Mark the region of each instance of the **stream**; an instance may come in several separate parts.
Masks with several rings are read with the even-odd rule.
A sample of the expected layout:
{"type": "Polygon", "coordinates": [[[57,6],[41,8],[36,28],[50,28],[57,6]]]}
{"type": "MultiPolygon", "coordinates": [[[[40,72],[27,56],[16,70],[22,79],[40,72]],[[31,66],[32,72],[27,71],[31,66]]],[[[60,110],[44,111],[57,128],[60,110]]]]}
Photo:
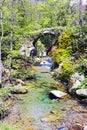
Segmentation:
{"type": "Polygon", "coordinates": [[[62,99],[50,99],[48,94],[51,90],[55,90],[56,89],[66,91],[65,88],[65,86],[57,88],[57,81],[54,80],[51,76],[49,67],[40,66],[36,66],[35,68],[36,74],[36,80],[34,81],[29,81],[32,85],[33,83],[33,87],[29,88],[29,93],[24,95],[17,95],[19,99],[19,100],[16,101],[10,111],[10,113],[7,117],[2,120],[2,122],[9,124],[12,126],[17,128],[17,130],[66,130],[73,125],[79,124],[82,125],[87,125],[87,110],[85,106],[80,104],[79,102],[74,99],[69,95],[66,98],[62,99]],[[39,85],[38,83],[39,80],[39,85]],[[34,86],[35,84],[35,88],[34,86]]]}

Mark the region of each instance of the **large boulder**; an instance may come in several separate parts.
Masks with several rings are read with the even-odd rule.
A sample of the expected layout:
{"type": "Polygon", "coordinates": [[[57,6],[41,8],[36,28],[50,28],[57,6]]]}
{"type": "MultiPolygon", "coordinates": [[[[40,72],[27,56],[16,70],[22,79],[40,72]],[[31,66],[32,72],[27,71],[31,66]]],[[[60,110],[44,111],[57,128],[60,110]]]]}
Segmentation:
{"type": "Polygon", "coordinates": [[[33,42],[28,42],[30,43],[26,43],[22,45],[19,51],[21,55],[27,55],[25,56],[29,57],[32,50],[35,49],[35,48],[32,43],[33,42]]]}
{"type": "Polygon", "coordinates": [[[69,84],[69,88],[68,88],[70,93],[72,93],[72,91],[77,89],[78,85],[79,85],[83,82],[85,78],[84,75],[80,75],[79,73],[76,73],[71,76],[69,84]]]}
{"type": "Polygon", "coordinates": [[[77,91],[76,89],[76,94],[83,97],[87,97],[87,89],[78,89],[77,91]]]}
{"type": "Polygon", "coordinates": [[[28,93],[28,89],[24,86],[21,86],[20,84],[18,85],[17,85],[11,88],[11,93],[14,94],[27,94],[28,93]]]}
{"type": "Polygon", "coordinates": [[[67,94],[67,93],[57,90],[52,90],[54,91],[50,91],[49,94],[50,98],[52,99],[55,98],[53,99],[58,98],[64,98],[67,94]]]}

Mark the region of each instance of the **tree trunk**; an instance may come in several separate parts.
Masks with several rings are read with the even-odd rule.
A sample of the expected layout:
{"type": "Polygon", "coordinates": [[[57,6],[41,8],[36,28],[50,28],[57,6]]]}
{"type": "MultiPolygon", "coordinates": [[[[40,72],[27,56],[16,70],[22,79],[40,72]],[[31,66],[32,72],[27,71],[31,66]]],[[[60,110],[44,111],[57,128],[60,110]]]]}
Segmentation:
{"type": "Polygon", "coordinates": [[[10,36],[11,36],[10,49],[10,59],[9,72],[9,79],[11,83],[11,75],[12,63],[12,56],[13,44],[13,30],[14,18],[14,9],[13,11],[14,5],[14,0],[12,0],[12,12],[11,25],[11,31],[10,36]]]}
{"type": "Polygon", "coordinates": [[[80,0],[79,5],[79,24],[82,28],[83,23],[82,10],[82,0],[80,0]]]}
{"type": "Polygon", "coordinates": [[[2,19],[3,19],[2,15],[3,17],[2,13],[2,9],[0,9],[1,14],[1,31],[2,35],[1,33],[0,44],[0,87],[2,87],[2,65],[1,52],[1,47],[3,40],[3,20],[2,19]]]}

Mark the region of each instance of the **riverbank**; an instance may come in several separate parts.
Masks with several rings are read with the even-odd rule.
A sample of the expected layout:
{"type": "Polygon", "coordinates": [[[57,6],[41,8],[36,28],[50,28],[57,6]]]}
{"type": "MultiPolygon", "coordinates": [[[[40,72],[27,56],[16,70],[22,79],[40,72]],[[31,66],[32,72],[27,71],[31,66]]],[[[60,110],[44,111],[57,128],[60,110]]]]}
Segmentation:
{"type": "MultiPolygon", "coordinates": [[[[60,91],[61,87],[58,86],[59,82],[58,84],[50,75],[50,71],[48,68],[44,67],[37,67],[33,68],[36,70],[36,80],[30,82],[32,85],[31,89],[30,86],[28,89],[29,93],[25,95],[17,95],[17,96],[19,100],[16,101],[13,106],[10,110],[10,114],[0,122],[3,122],[9,124],[13,127],[16,127],[17,130],[56,130],[60,130],[60,128],[70,130],[72,130],[74,126],[75,129],[73,130],[78,130],[76,129],[77,127],[81,128],[87,125],[86,123],[87,121],[87,110],[85,106],[81,104],[70,96],[64,99],[55,99],[51,100],[48,95],[48,94],[50,90],[59,89],[60,91]]],[[[62,90],[65,91],[65,87],[64,88],[62,85],[62,90]]]]}

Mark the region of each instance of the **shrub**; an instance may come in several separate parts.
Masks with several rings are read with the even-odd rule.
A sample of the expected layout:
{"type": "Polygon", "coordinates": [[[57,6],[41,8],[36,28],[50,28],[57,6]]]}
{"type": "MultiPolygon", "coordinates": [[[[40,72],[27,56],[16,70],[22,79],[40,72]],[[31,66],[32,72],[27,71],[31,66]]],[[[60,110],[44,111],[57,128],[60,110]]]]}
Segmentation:
{"type": "Polygon", "coordinates": [[[87,89],[87,78],[85,78],[85,80],[81,83],[82,84],[78,86],[78,89],[87,89]]]}
{"type": "Polygon", "coordinates": [[[69,62],[65,62],[62,67],[60,74],[59,73],[58,78],[64,81],[68,81],[70,77],[73,72],[73,64],[69,62]]]}
{"type": "Polygon", "coordinates": [[[87,73],[87,59],[81,59],[81,61],[75,65],[75,69],[74,67],[75,73],[77,71],[81,74],[85,75],[86,77],[87,73]]]}
{"type": "Polygon", "coordinates": [[[59,64],[60,63],[64,61],[65,60],[69,59],[70,57],[70,55],[68,51],[64,49],[57,49],[54,53],[53,60],[59,64]]]}
{"type": "Polygon", "coordinates": [[[72,36],[66,29],[65,32],[64,30],[60,36],[59,36],[58,40],[59,48],[66,49],[71,52],[70,53],[72,52],[72,36]]]}
{"type": "Polygon", "coordinates": [[[24,80],[27,79],[34,79],[35,75],[34,76],[34,71],[30,69],[25,69],[24,68],[17,70],[18,71],[14,74],[12,74],[12,77],[24,80]]]}
{"type": "Polygon", "coordinates": [[[5,123],[0,123],[0,130],[18,130],[14,128],[5,123]]]}

